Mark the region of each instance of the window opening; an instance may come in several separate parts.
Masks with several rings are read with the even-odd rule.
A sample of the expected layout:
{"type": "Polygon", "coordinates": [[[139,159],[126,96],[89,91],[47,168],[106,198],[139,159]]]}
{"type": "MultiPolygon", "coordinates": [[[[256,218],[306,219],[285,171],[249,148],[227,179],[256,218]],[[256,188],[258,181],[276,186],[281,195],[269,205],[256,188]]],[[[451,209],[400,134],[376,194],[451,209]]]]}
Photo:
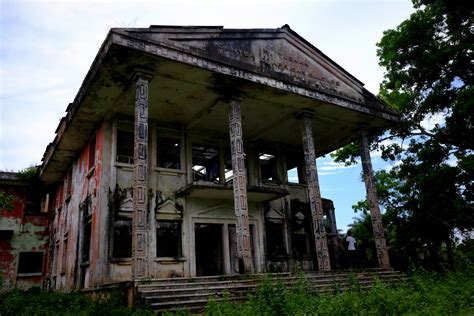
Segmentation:
{"type": "Polygon", "coordinates": [[[157,224],[157,244],[156,249],[157,253],[157,257],[181,257],[181,221],[163,221],[159,220],[156,224],[157,224]]]}
{"type": "Polygon", "coordinates": [[[219,148],[214,146],[202,145],[193,144],[192,149],[192,163],[193,181],[205,181],[219,183],[219,176],[220,171],[219,164],[219,148]]]}
{"type": "Polygon", "coordinates": [[[90,139],[89,146],[89,166],[88,164],[89,170],[95,166],[95,161],[96,143],[96,138],[95,134],[91,140],[90,139]]]}
{"type": "Polygon", "coordinates": [[[42,273],[43,261],[43,252],[20,252],[17,272],[18,274],[37,273],[42,273]]]}
{"type": "Polygon", "coordinates": [[[177,170],[181,169],[180,153],[181,151],[180,140],[176,138],[173,138],[158,136],[157,141],[157,165],[162,168],[177,169],[177,170]]]}
{"type": "Polygon", "coordinates": [[[114,224],[113,257],[116,258],[128,258],[132,256],[132,220],[129,218],[120,218],[119,220],[115,220],[114,224]]]}
{"type": "Polygon", "coordinates": [[[293,183],[304,184],[303,169],[302,170],[303,162],[303,157],[302,153],[288,153],[286,159],[287,175],[288,181],[289,183],[293,183]]]}
{"type": "Polygon", "coordinates": [[[312,240],[311,221],[309,205],[308,203],[301,202],[298,200],[291,200],[292,218],[292,244],[293,256],[298,259],[298,258],[307,257],[312,255],[312,240]]]}
{"type": "Polygon", "coordinates": [[[67,260],[68,246],[68,239],[67,234],[64,238],[63,243],[61,268],[61,273],[66,273],[67,260]]]}
{"type": "Polygon", "coordinates": [[[91,240],[92,213],[92,204],[91,197],[88,195],[85,200],[81,203],[79,207],[83,217],[82,226],[82,242],[81,259],[82,263],[89,262],[89,256],[91,240]]]}
{"type": "Polygon", "coordinates": [[[68,172],[66,178],[66,197],[70,197],[72,193],[72,167],[68,172]]]}
{"type": "Polygon", "coordinates": [[[275,182],[280,182],[280,177],[279,179],[278,173],[276,157],[275,155],[267,153],[259,153],[259,159],[260,171],[261,179],[263,180],[275,182]]]}
{"type": "Polygon", "coordinates": [[[233,182],[233,174],[232,161],[232,157],[230,148],[225,148],[224,153],[224,163],[225,179],[225,183],[228,184],[232,184],[233,182]]]}
{"type": "Polygon", "coordinates": [[[135,133],[121,130],[117,130],[117,139],[116,158],[116,162],[129,164],[133,164],[134,160],[134,134],[135,133]]]}
{"type": "Polygon", "coordinates": [[[267,255],[269,258],[281,256],[286,256],[287,254],[284,241],[284,224],[280,221],[266,220],[265,225],[266,233],[266,237],[267,255]]]}

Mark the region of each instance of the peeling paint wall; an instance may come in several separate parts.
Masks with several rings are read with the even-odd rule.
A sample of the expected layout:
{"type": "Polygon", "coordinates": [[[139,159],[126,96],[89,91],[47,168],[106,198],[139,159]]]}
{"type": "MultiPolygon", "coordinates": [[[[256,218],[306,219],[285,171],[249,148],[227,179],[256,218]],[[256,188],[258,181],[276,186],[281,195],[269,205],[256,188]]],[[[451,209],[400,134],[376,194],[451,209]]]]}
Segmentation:
{"type": "Polygon", "coordinates": [[[49,214],[46,212],[41,212],[40,206],[25,213],[25,209],[28,199],[28,193],[29,187],[24,183],[18,180],[5,180],[3,175],[8,174],[2,172],[0,175],[0,189],[13,196],[13,210],[9,212],[5,210],[0,210],[0,271],[2,283],[1,288],[6,289],[14,287],[25,288],[29,288],[33,286],[43,287],[43,277],[46,267],[46,254],[48,247],[48,234],[49,214]],[[40,260],[27,262],[29,253],[35,253],[40,260]],[[22,256],[22,261],[20,264],[20,256],[22,256]],[[33,267],[27,265],[33,263],[33,267]]]}
{"type": "Polygon", "coordinates": [[[103,179],[104,147],[110,146],[110,140],[104,145],[104,138],[111,133],[106,131],[109,125],[103,124],[98,129],[87,145],[83,149],[78,157],[56,187],[55,192],[55,199],[50,246],[51,252],[51,263],[48,275],[52,289],[65,290],[70,290],[89,286],[95,283],[97,277],[101,280],[104,275],[103,271],[95,272],[101,269],[100,261],[108,256],[100,252],[105,243],[100,242],[101,235],[107,232],[107,225],[103,223],[102,206],[107,203],[107,193],[101,186],[101,180],[103,179]],[[89,217],[91,221],[90,242],[89,260],[84,261],[83,255],[86,241],[84,227],[89,217]]]}

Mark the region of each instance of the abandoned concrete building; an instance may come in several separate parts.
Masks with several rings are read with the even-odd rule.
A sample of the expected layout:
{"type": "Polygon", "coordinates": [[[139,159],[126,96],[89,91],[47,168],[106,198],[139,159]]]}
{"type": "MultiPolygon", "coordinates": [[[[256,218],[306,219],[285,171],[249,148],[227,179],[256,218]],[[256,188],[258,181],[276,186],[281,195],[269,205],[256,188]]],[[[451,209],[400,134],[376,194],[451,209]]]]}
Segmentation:
{"type": "Polygon", "coordinates": [[[297,267],[305,271],[325,271],[338,268],[336,228],[333,202],[321,198],[315,159],[351,142],[359,142],[380,267],[390,267],[374,184],[367,140],[369,134],[381,131],[397,121],[399,117],[363,87],[362,83],[286,25],[276,29],[227,29],[220,27],[151,26],[147,28],[115,28],[110,30],[77,94],[57,128],[55,140],[47,147],[40,170],[40,179],[49,192],[51,218],[46,279],[50,288],[66,290],[88,288],[109,283],[143,279],[189,277],[289,271],[297,267]]]}

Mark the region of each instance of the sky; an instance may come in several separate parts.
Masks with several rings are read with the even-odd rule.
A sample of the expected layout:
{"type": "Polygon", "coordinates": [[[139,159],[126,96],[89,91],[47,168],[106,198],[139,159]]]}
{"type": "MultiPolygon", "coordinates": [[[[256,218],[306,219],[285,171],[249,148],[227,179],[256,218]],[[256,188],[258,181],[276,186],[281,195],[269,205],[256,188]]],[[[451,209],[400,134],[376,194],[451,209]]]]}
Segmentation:
{"type": "MultiPolygon", "coordinates": [[[[13,171],[39,164],[48,143],[54,139],[56,128],[69,102],[72,102],[93,60],[109,29],[113,27],[148,27],[152,25],[219,25],[229,28],[277,28],[286,24],[350,73],[363,82],[368,90],[377,95],[379,85],[383,78],[383,70],[378,64],[376,53],[376,44],[381,38],[384,31],[396,27],[413,12],[411,0],[373,0],[257,1],[158,1],[78,1],[16,1],[0,0],[0,171],[13,171]]],[[[334,163],[330,157],[326,156],[317,160],[322,197],[332,199],[336,209],[337,226],[345,231],[356,215],[350,207],[365,196],[365,188],[361,180],[361,164],[349,167],[334,163]]],[[[382,161],[379,153],[372,153],[374,169],[387,168],[387,164],[382,161]]]]}

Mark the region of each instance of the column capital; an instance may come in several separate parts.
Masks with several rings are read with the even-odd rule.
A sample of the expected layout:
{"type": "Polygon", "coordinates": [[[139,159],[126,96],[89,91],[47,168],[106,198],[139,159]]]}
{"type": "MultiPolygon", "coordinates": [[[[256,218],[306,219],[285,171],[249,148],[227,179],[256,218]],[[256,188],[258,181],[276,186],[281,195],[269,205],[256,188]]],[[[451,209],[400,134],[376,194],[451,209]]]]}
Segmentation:
{"type": "Polygon", "coordinates": [[[149,82],[153,79],[154,75],[152,71],[148,69],[142,68],[135,68],[132,72],[129,78],[131,79],[129,80],[137,81],[138,79],[142,79],[147,81],[149,82]]]}
{"type": "Polygon", "coordinates": [[[314,111],[313,111],[309,109],[305,109],[295,115],[296,118],[299,119],[308,118],[312,119],[314,116],[314,111]]]}

